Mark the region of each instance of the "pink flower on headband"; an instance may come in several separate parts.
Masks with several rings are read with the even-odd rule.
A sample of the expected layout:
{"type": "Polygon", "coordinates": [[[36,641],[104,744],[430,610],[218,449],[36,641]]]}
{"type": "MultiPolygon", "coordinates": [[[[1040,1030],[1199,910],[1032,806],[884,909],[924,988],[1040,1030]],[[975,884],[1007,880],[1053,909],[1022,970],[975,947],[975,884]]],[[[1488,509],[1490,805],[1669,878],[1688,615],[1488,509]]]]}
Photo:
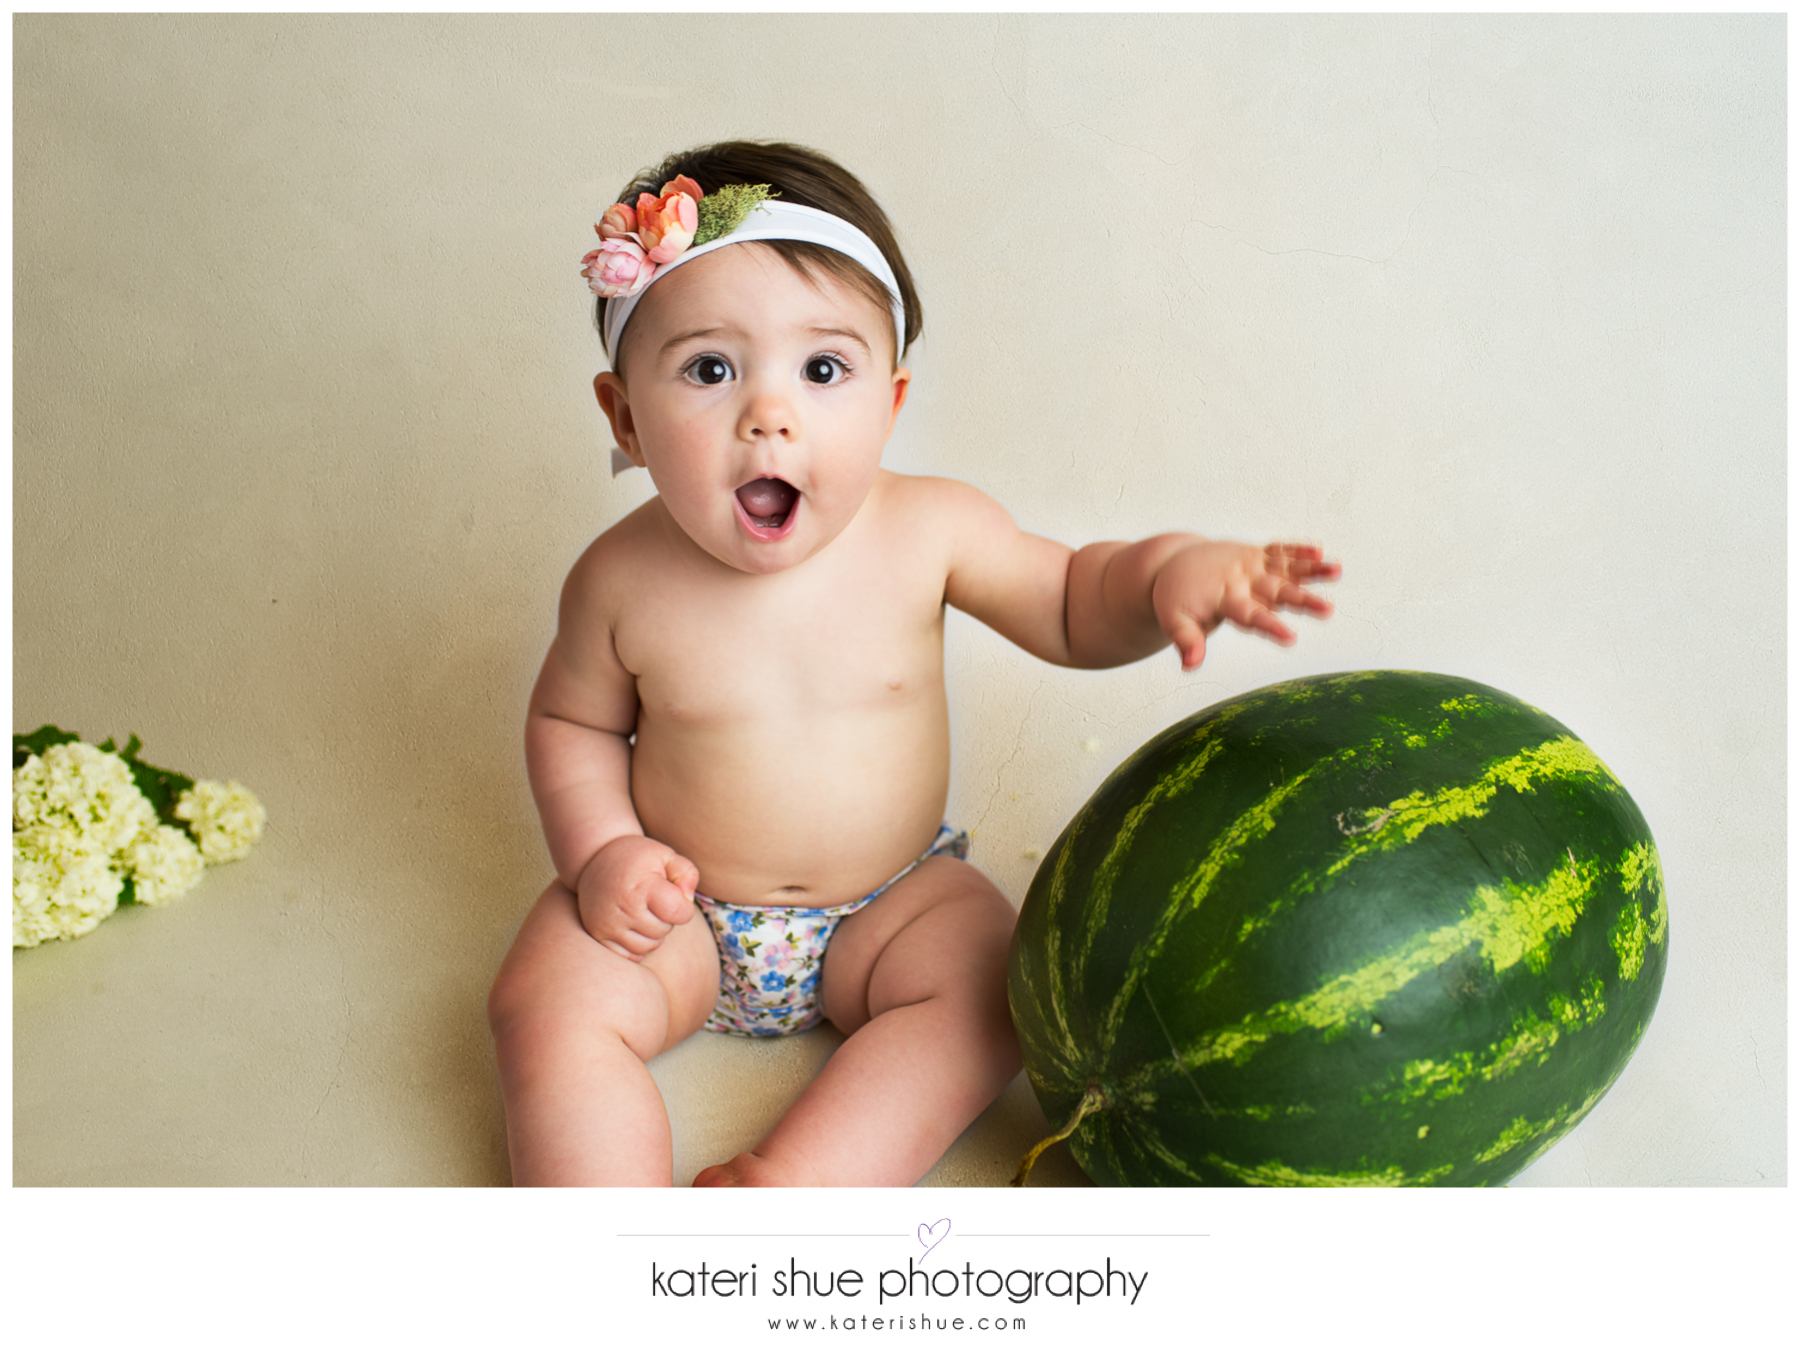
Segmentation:
{"type": "Polygon", "coordinates": [[[646,287],[658,269],[647,257],[644,249],[630,237],[620,238],[603,238],[599,248],[583,257],[583,272],[593,293],[603,298],[635,295],[646,287]]]}
{"type": "Polygon", "coordinates": [[[659,265],[671,262],[690,245],[698,228],[698,203],[703,194],[694,180],[683,175],[663,185],[662,196],[654,197],[647,193],[640,194],[636,207],[637,235],[651,262],[659,265]]]}
{"type": "Polygon", "coordinates": [[[635,210],[629,204],[617,203],[608,207],[594,227],[602,240],[634,237],[638,227],[635,210]]]}

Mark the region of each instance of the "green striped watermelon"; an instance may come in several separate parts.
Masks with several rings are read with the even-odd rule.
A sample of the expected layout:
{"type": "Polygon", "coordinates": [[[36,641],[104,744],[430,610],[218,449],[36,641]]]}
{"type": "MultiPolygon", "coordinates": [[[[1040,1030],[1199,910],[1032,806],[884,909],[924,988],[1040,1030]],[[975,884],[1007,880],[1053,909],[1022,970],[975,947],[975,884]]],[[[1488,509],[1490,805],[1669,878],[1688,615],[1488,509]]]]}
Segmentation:
{"type": "Polygon", "coordinates": [[[1377,671],[1294,679],[1210,707],[1155,737],[1113,773],[1067,827],[1033,878],[1010,954],[1009,995],[1029,1077],[1048,1118],[1057,1126],[1087,1111],[1068,1141],[1080,1166],[1102,1185],[1487,1185],[1507,1180],[1576,1124],[1608,1089],[1636,1046],[1653,1011],[1666,969],[1667,915],[1659,857],[1642,815],[1606,766],[1562,724],[1505,693],[1460,678],[1415,672],[1377,671]]]}

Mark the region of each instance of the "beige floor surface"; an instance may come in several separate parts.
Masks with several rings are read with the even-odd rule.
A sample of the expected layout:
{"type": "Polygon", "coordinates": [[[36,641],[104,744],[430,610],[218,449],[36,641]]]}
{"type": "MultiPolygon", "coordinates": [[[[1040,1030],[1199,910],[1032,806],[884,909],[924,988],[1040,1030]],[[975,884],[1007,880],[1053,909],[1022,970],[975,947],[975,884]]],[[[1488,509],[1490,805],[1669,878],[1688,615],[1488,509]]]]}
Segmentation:
{"type": "MultiPolygon", "coordinates": [[[[330,794],[269,768],[183,764],[165,754],[164,762],[222,776],[237,770],[262,795],[272,813],[268,834],[248,860],[211,870],[193,892],[162,908],[127,907],[86,937],[13,954],[14,1184],[28,1186],[489,1186],[509,1183],[504,1123],[482,1006],[491,975],[534,893],[544,864],[523,814],[485,833],[454,817],[456,802],[381,804],[353,790],[371,780],[351,772],[352,791],[330,794]],[[440,860],[435,874],[415,866],[426,855],[440,860]]],[[[756,1143],[842,1040],[833,1029],[759,1043],[702,1033],[652,1062],[673,1122],[677,1181],[756,1143]]],[[[922,1181],[927,1186],[1003,1186],[1027,1148],[1049,1130],[1022,1074],[922,1181]]],[[[1041,1161],[1032,1184],[1088,1184],[1060,1144],[1041,1161]]]]}

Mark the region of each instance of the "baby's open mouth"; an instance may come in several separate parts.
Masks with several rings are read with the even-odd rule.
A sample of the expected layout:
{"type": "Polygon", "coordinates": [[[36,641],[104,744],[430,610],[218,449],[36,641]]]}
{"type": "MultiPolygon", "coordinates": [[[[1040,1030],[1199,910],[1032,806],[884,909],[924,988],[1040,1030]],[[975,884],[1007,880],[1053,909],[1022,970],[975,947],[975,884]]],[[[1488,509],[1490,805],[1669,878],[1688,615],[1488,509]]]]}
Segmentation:
{"type": "Polygon", "coordinates": [[[779,529],[786,523],[799,497],[799,491],[782,479],[763,477],[752,481],[737,489],[736,496],[740,505],[752,524],[760,529],[769,530],[779,529]]]}

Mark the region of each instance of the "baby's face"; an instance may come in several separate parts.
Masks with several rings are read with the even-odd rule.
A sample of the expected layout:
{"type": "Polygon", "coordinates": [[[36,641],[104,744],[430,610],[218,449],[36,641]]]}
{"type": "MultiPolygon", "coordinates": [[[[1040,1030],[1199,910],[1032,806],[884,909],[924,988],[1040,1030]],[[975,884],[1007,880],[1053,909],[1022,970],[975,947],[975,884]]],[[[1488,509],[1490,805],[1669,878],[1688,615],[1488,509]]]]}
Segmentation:
{"type": "Polygon", "coordinates": [[[697,258],[654,283],[636,307],[622,343],[629,384],[603,373],[595,385],[624,453],[647,468],[669,513],[692,540],[715,558],[741,571],[764,574],[792,568],[825,548],[850,524],[876,480],[881,454],[905,395],[910,374],[893,366],[893,323],[889,314],[826,273],[810,282],[768,249],[743,244],[697,258]]]}

